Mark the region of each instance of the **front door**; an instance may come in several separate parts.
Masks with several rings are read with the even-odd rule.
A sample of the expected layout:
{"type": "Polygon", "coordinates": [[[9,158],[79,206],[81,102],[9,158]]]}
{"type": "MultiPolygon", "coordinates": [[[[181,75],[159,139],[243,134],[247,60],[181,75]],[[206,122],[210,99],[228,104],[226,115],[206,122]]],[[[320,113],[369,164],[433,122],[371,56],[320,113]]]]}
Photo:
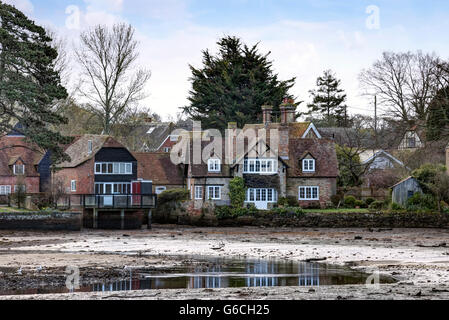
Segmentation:
{"type": "Polygon", "coordinates": [[[246,203],[251,203],[255,205],[257,209],[262,210],[267,210],[268,208],[268,204],[276,202],[276,191],[273,189],[264,189],[260,188],[256,189],[251,188],[248,190],[247,199],[246,203]]]}
{"type": "Polygon", "coordinates": [[[113,186],[115,186],[111,183],[105,183],[104,186],[104,193],[105,195],[103,199],[105,201],[103,202],[104,206],[109,207],[107,206],[112,207],[113,205],[113,195],[112,197],[113,191],[113,186]]]}

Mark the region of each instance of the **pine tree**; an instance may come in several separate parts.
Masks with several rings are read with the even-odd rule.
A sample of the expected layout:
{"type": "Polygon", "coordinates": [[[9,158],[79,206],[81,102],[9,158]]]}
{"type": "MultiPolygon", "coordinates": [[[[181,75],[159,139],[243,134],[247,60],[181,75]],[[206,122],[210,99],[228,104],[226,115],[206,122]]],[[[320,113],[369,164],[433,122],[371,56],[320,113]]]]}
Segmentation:
{"type": "Polygon", "coordinates": [[[309,110],[309,114],[318,114],[324,118],[328,126],[347,127],[347,106],[344,104],[347,97],[343,89],[340,89],[341,81],[337,79],[331,70],[325,70],[323,76],[318,77],[316,84],[318,88],[315,90],[309,91],[314,101],[308,105],[309,110]]]}
{"type": "Polygon", "coordinates": [[[192,88],[189,99],[190,105],[183,108],[184,113],[188,115],[194,120],[202,122],[203,128],[216,128],[222,130],[226,128],[229,122],[236,122],[240,128],[247,123],[255,123],[260,121],[262,105],[269,104],[274,106],[274,112],[278,109],[284,98],[293,98],[288,92],[295,82],[295,78],[285,81],[280,81],[272,69],[272,62],[268,60],[269,53],[265,55],[259,53],[257,44],[251,47],[244,44],[239,38],[228,36],[223,38],[218,42],[219,52],[215,57],[207,50],[203,51],[203,65],[201,69],[190,66],[192,73],[192,88]]]}
{"type": "Polygon", "coordinates": [[[66,119],[55,113],[56,105],[67,97],[66,89],[61,85],[60,75],[55,70],[55,61],[58,55],[57,51],[51,47],[51,40],[44,29],[36,24],[14,7],[0,2],[0,132],[4,134],[12,130],[17,122],[21,124],[23,134],[30,140],[46,151],[51,151],[54,162],[68,159],[59,145],[68,141],[58,133],[51,130],[51,127],[66,122],[66,119]]]}

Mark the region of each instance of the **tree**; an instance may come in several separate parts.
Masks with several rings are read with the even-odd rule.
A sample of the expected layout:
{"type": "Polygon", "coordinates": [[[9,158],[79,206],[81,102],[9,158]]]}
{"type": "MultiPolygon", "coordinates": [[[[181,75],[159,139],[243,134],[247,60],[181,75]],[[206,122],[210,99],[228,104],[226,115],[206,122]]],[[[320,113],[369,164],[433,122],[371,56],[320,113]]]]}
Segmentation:
{"type": "Polygon", "coordinates": [[[340,89],[341,81],[336,78],[334,73],[330,70],[325,70],[323,76],[318,77],[316,84],[318,88],[317,90],[311,90],[310,93],[313,98],[313,102],[308,105],[309,110],[309,114],[317,113],[323,116],[326,120],[328,126],[347,127],[347,107],[344,103],[347,97],[343,89],[340,89]]]}
{"type": "Polygon", "coordinates": [[[231,201],[231,204],[233,208],[242,208],[244,204],[246,196],[246,191],[245,182],[243,178],[239,177],[236,177],[230,181],[229,185],[230,191],[229,193],[231,201]]]}
{"type": "Polygon", "coordinates": [[[86,106],[91,112],[96,114],[102,121],[104,134],[110,134],[112,126],[121,120],[121,117],[131,109],[137,107],[137,103],[145,97],[145,86],[151,75],[150,71],[142,69],[135,69],[135,65],[138,58],[138,44],[134,39],[134,30],[132,26],[124,24],[116,24],[110,29],[99,25],[81,34],[81,47],[77,50],[76,55],[83,71],[81,84],[79,90],[81,97],[88,101],[86,106]]]}
{"type": "Polygon", "coordinates": [[[55,62],[58,57],[58,53],[51,45],[52,40],[43,28],[37,25],[14,7],[0,2],[0,96],[0,132],[5,133],[9,132],[18,121],[21,125],[21,131],[27,139],[43,149],[51,151],[54,163],[68,159],[60,145],[66,143],[67,139],[57,132],[51,131],[51,127],[67,122],[65,118],[59,115],[55,110],[58,104],[67,97],[67,91],[61,84],[59,72],[55,68],[55,62]]]}
{"type": "Polygon", "coordinates": [[[236,122],[240,128],[247,123],[254,123],[260,121],[261,107],[265,104],[273,105],[276,112],[284,98],[293,98],[288,92],[295,82],[295,78],[285,81],[280,81],[277,74],[274,75],[272,62],[268,60],[269,53],[265,55],[259,53],[258,44],[249,47],[236,37],[226,36],[217,42],[220,51],[215,57],[207,50],[203,51],[203,65],[201,69],[190,66],[192,86],[189,97],[190,105],[183,108],[183,112],[194,120],[202,122],[203,128],[214,128],[224,130],[230,122],[236,122]]]}
{"type": "Polygon", "coordinates": [[[420,51],[414,53],[408,52],[404,53],[384,52],[382,58],[376,61],[371,68],[362,71],[359,77],[360,83],[366,94],[373,97],[377,95],[378,101],[380,106],[385,106],[387,114],[400,119],[405,122],[415,119],[425,121],[427,116],[428,107],[429,103],[438,87],[438,79],[440,75],[437,67],[441,60],[434,54],[425,54],[420,51]]]}
{"type": "Polygon", "coordinates": [[[441,211],[441,201],[449,201],[449,177],[446,172],[446,166],[439,164],[430,164],[428,163],[413,171],[412,175],[418,180],[422,188],[424,193],[431,194],[436,198],[439,211],[441,211]]]}
{"type": "Polygon", "coordinates": [[[426,139],[429,141],[437,141],[443,138],[447,138],[449,133],[449,87],[445,87],[447,88],[440,89],[430,103],[429,108],[428,117],[426,125],[426,139]]]}

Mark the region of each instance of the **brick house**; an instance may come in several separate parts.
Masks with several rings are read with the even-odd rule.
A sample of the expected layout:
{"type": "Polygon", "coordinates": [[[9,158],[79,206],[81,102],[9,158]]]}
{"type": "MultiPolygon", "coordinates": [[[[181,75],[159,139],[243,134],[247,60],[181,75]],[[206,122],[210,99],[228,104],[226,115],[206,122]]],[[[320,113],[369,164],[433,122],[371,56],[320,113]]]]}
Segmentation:
{"type": "Polygon", "coordinates": [[[17,131],[13,130],[11,133],[0,138],[0,195],[8,195],[15,192],[22,185],[26,193],[34,193],[45,192],[49,190],[50,158],[49,154],[45,152],[35,145],[26,141],[25,137],[17,131]]]}
{"type": "MultiPolygon", "coordinates": [[[[325,207],[331,203],[331,197],[337,193],[337,187],[338,165],[334,142],[322,138],[319,132],[313,124],[308,122],[302,123],[295,122],[295,106],[286,102],[281,107],[281,123],[272,123],[272,108],[268,106],[263,107],[263,124],[248,124],[244,126],[243,132],[256,131],[263,129],[267,132],[273,130],[278,133],[277,153],[270,152],[270,136],[251,144],[245,140],[244,152],[238,152],[236,146],[236,140],[223,140],[220,144],[223,148],[221,155],[226,154],[225,145],[234,145],[230,154],[231,160],[225,164],[224,157],[211,153],[209,160],[204,158],[201,164],[190,164],[187,169],[187,184],[196,209],[201,207],[205,201],[211,201],[218,205],[230,205],[229,184],[231,179],[238,176],[244,178],[247,189],[246,203],[253,204],[260,209],[267,209],[273,206],[281,197],[292,197],[298,200],[298,204],[303,207],[316,206],[325,207]]],[[[209,143],[201,142],[202,155],[209,143]]],[[[192,159],[193,151],[191,146],[189,163],[193,163],[192,159]]],[[[235,131],[236,125],[231,123],[228,128],[235,131]]]]}

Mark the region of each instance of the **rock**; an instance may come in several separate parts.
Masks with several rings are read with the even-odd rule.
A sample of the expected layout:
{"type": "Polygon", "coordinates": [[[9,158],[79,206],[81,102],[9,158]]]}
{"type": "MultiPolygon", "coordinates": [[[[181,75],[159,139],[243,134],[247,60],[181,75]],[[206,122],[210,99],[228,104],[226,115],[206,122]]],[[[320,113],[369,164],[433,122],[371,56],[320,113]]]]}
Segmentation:
{"type": "Polygon", "coordinates": [[[361,240],[364,238],[361,236],[356,236],[355,235],[354,240],[361,240]]]}

